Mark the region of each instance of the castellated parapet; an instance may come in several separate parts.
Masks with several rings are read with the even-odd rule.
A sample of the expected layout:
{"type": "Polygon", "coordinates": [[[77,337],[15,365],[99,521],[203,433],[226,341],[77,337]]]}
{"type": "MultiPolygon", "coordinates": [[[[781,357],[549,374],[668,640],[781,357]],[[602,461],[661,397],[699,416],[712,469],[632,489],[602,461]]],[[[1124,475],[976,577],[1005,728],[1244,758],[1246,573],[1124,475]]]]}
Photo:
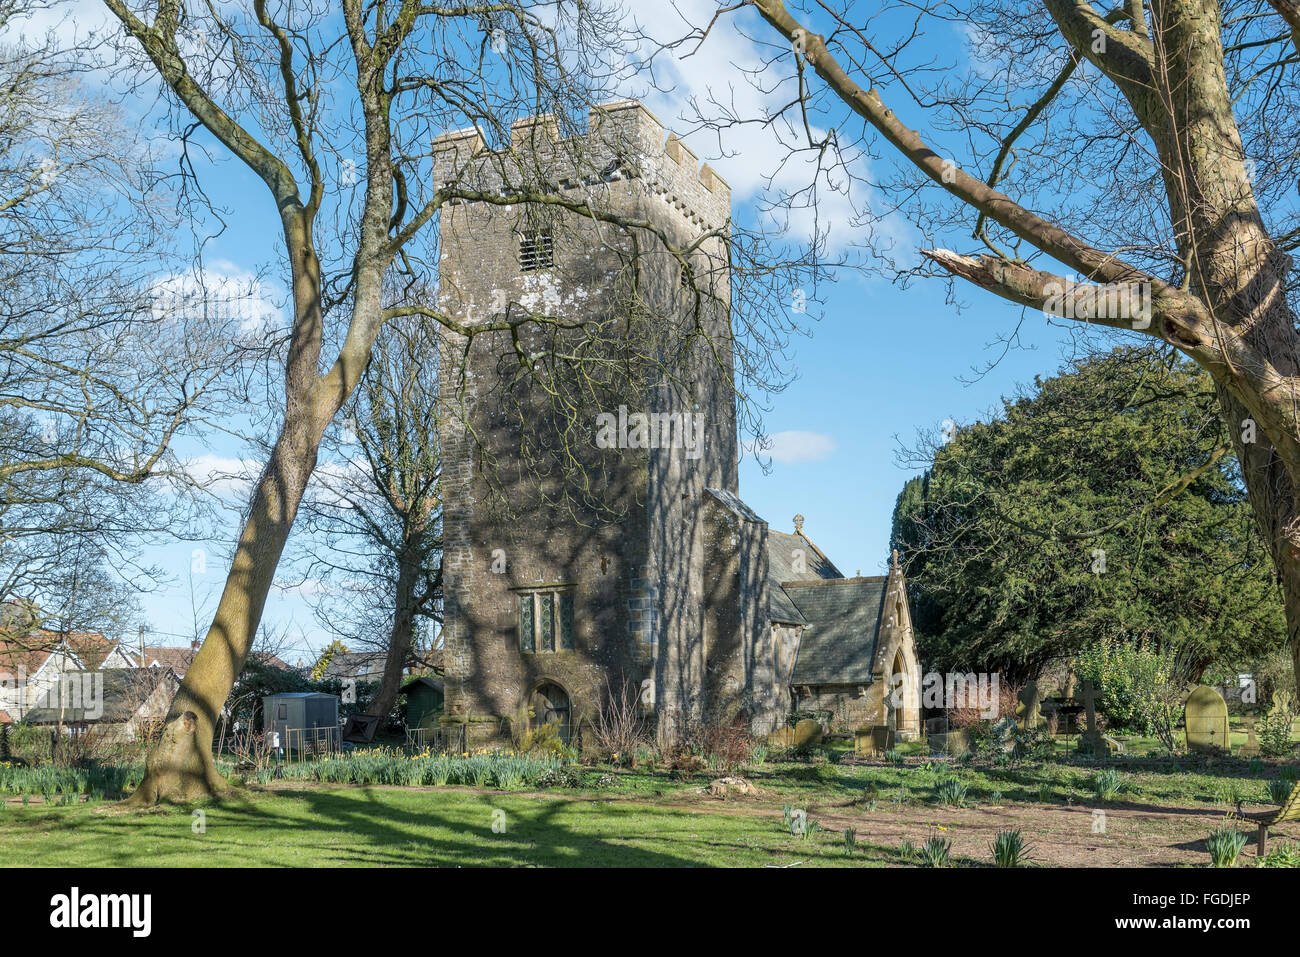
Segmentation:
{"type": "Polygon", "coordinates": [[[561,138],[556,120],[549,114],[523,118],[512,124],[510,149],[489,150],[477,129],[459,130],[434,139],[436,185],[456,182],[468,189],[490,191],[542,185],[578,199],[589,193],[598,201],[593,189],[618,183],[630,184],[642,194],[675,211],[682,222],[697,232],[727,228],[730,218],[730,186],[706,163],[702,167],[694,153],[675,135],[665,136],[664,126],[640,101],[623,99],[599,105],[589,112],[587,133],[561,138]]]}

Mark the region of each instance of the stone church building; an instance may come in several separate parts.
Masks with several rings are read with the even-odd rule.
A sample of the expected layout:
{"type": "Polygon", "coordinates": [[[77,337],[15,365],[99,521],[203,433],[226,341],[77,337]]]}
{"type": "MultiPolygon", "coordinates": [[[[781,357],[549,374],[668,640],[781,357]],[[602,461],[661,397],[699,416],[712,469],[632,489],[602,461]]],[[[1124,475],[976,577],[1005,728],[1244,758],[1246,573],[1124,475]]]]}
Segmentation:
{"type": "Polygon", "coordinates": [[[793,710],[831,711],[833,726],[889,725],[906,738],[919,732],[918,710],[890,693],[901,678],[919,679],[904,579],[895,559],[887,576],[846,578],[808,537],[797,517],[793,533],[776,532],[738,497],[738,440],[726,234],[730,220],[730,187],[638,102],[622,100],[593,109],[586,129],[563,134],[551,116],[514,123],[509,144],[490,148],[475,129],[435,139],[435,177],[462,195],[441,210],[438,304],[464,331],[443,332],[440,344],[445,704],[444,720],[466,722],[473,742],[500,741],[523,723],[555,722],[570,739],[611,694],[629,688],[665,740],[704,720],[742,716],[760,735],[782,725],[793,710]],[[506,201],[536,185],[619,218],[618,223],[568,210],[506,201]]]}

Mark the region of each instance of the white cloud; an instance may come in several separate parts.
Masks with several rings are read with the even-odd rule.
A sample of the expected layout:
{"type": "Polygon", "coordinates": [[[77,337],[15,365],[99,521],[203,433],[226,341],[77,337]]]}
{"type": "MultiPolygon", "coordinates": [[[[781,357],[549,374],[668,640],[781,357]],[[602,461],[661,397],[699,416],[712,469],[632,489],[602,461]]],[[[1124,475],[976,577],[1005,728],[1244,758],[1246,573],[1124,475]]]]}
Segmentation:
{"type": "Polygon", "coordinates": [[[159,277],[152,285],[153,311],[157,318],[172,318],[184,321],[234,322],[240,332],[251,335],[261,334],[286,325],[284,311],[278,303],[282,298],[273,286],[256,275],[223,259],[201,269],[159,277]]]}
{"type": "Polygon", "coordinates": [[[759,450],[760,454],[769,456],[776,462],[783,464],[795,464],[825,460],[831,456],[837,448],[831,436],[814,432],[795,430],[788,430],[775,433],[765,438],[759,450]]]}
{"type": "MultiPolygon", "coordinates": [[[[628,95],[639,96],[669,127],[682,134],[687,129],[693,101],[706,116],[719,112],[712,99],[744,119],[758,121],[788,105],[794,94],[788,83],[774,84],[775,78],[789,72],[789,65],[764,66],[774,51],[760,48],[737,28],[739,13],[721,17],[698,50],[692,42],[659,53],[654,59],[663,90],[634,87],[646,80],[633,78],[628,95]],[[767,90],[757,90],[745,71],[755,74],[767,90]]],[[[732,188],[733,203],[753,203],[797,194],[808,187],[816,172],[816,155],[790,154],[790,148],[806,144],[805,132],[780,122],[771,125],[751,121],[718,131],[700,130],[684,135],[689,147],[715,167],[732,188]]],[[[845,163],[856,179],[850,182],[843,169],[821,174],[815,208],[805,208],[798,199],[770,222],[793,239],[806,240],[816,232],[825,234],[831,254],[857,242],[893,248],[897,254],[916,245],[910,225],[896,214],[877,218],[872,211],[881,205],[863,180],[871,177],[866,157],[846,146],[845,163]]],[[[675,0],[671,7],[658,0],[628,0],[627,9],[658,44],[679,40],[692,28],[707,25],[718,8],[712,0],[675,0]]],[[[755,17],[743,21],[759,39],[780,40],[755,17]]],[[[813,129],[815,137],[826,131],[813,129]]]]}
{"type": "Polygon", "coordinates": [[[263,463],[250,459],[244,459],[206,454],[187,459],[183,463],[184,470],[191,478],[219,496],[238,495],[247,497],[253,481],[260,473],[263,463]]]}

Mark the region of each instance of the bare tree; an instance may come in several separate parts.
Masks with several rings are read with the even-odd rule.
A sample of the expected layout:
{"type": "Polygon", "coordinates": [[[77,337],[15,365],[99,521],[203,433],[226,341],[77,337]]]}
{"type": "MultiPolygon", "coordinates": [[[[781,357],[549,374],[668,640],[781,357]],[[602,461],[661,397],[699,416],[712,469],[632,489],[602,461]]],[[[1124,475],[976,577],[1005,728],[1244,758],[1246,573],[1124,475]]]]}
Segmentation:
{"type": "MultiPolygon", "coordinates": [[[[513,304],[483,322],[461,323],[431,296],[438,251],[435,227],[447,203],[472,202],[563,212],[635,237],[640,249],[686,262],[701,244],[726,241],[735,285],[756,290],[777,273],[755,253],[764,237],[708,235],[679,240],[648,224],[608,210],[589,192],[540,178],[538,164],[508,143],[511,121],[521,113],[553,116],[561,134],[574,129],[615,88],[629,61],[628,27],[619,8],[598,3],[512,2],[439,8],[408,0],[327,4],[255,0],[250,16],[230,7],[189,9],[176,0],[152,3],[104,0],[130,38],[122,48],[123,73],[144,84],[160,78],[171,100],[171,117],[183,146],[213,140],[260,178],[281,224],[284,263],[291,277],[292,315],[284,353],[284,400],[270,453],[251,495],[246,519],[211,627],[175,701],[167,729],[133,801],[141,804],[204,795],[223,787],[210,753],[215,715],[243,665],[327,428],[359,382],[382,324],[399,316],[418,316],[468,339],[492,333],[523,341],[522,329],[561,331],[571,337],[610,336],[610,330],[513,304]],[[471,126],[496,148],[497,169],[512,172],[490,188],[452,168],[435,177],[432,141],[437,133],[471,126]]],[[[747,294],[752,369],[766,361],[763,321],[780,298],[747,294]]],[[[555,363],[539,362],[522,348],[513,357],[522,369],[565,383],[589,354],[563,352],[555,363]]],[[[601,173],[589,158],[576,157],[584,178],[601,173]]],[[[697,328],[687,339],[693,349],[707,349],[697,328]]],[[[558,136],[560,142],[577,150],[580,141],[558,136]]]]}
{"type": "Polygon", "coordinates": [[[421,627],[441,622],[441,504],[439,493],[437,340],[434,327],[420,319],[403,318],[390,321],[381,332],[358,389],[344,408],[342,422],[328,431],[325,442],[333,466],[318,468],[302,507],[309,554],[307,576],[325,583],[315,602],[320,623],[355,646],[372,648],[386,656],[382,684],[367,710],[373,715],[387,716],[396,704],[404,669],[415,659],[421,627]]]}
{"type": "MultiPolygon", "coordinates": [[[[52,617],[59,630],[100,630],[120,633],[135,590],[158,581],[162,571],[139,563],[141,543],[183,532],[199,514],[189,479],[173,448],[180,437],[193,437],[238,400],[242,385],[237,372],[245,357],[232,319],[199,314],[160,292],[160,270],[181,268],[170,246],[178,221],[151,156],[125,116],[82,78],[94,66],[94,48],[61,46],[52,35],[16,37],[24,14],[36,6],[0,0],[0,117],[0,525],[0,601],[23,601],[33,610],[32,625],[52,617]]],[[[40,631],[7,634],[21,646],[40,631]]]]}
{"type": "Polygon", "coordinates": [[[763,124],[783,142],[779,163],[811,158],[819,174],[804,190],[773,202],[815,204],[829,182],[856,187],[864,244],[882,216],[905,216],[925,233],[922,265],[897,264],[877,248],[896,276],[958,278],[1009,301],[1066,320],[1153,337],[1191,357],[1211,374],[1257,519],[1285,592],[1289,644],[1300,684],[1300,380],[1291,253],[1300,237],[1293,191],[1300,176],[1296,71],[1300,58],[1294,3],[1279,0],[1130,0],[1106,10],[1082,0],[975,0],[968,9],[945,2],[883,4],[744,0],[721,7],[692,34],[695,41],[729,25],[752,36],[766,55],[751,80],[779,101],[766,115],[743,115],[721,97],[698,107],[709,125],[763,124]],[[968,38],[969,68],[946,68],[923,43],[931,30],[968,38]],[[882,152],[889,161],[873,173],[859,160],[882,152]]]}

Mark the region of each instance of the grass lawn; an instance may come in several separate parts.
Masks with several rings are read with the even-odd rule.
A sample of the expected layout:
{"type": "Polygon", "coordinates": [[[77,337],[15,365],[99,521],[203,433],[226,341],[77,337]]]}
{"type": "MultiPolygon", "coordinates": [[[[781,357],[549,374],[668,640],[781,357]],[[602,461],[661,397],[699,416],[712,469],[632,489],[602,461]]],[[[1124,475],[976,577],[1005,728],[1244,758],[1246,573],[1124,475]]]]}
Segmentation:
{"type": "MultiPolygon", "coordinates": [[[[60,805],[12,797],[0,805],[0,863],[23,866],[501,866],[874,866],[906,863],[901,847],[936,837],[951,841],[954,865],[989,864],[989,843],[1001,830],[1020,829],[1036,852],[1035,864],[1074,866],[1203,866],[1209,861],[1203,840],[1238,804],[1255,811],[1271,806],[1264,782],[1281,777],[1288,763],[1133,754],[1105,762],[1122,775],[1123,790],[1106,802],[1097,798],[1091,785],[1102,766],[1080,757],[1028,762],[940,762],[911,757],[898,762],[764,762],[743,771],[761,794],[723,799],[703,792],[711,774],[684,780],[659,769],[585,769],[580,786],[542,791],[324,784],[306,779],[239,788],[222,801],[131,814],[99,799],[60,805]],[[801,809],[817,827],[803,837],[792,834],[785,818],[790,809],[801,809]],[[963,800],[944,803],[939,785],[954,778],[966,786],[963,800]],[[856,848],[846,854],[845,828],[856,830],[856,848]],[[1095,832],[1096,811],[1105,810],[1107,829],[1095,832]],[[197,834],[195,810],[202,810],[205,830],[197,834]]],[[[1288,824],[1277,837],[1295,839],[1300,833],[1288,824]]]]}
{"type": "Polygon", "coordinates": [[[9,806],[0,811],[0,862],[26,866],[495,866],[758,866],[809,861],[831,866],[897,862],[894,849],[859,844],[851,860],[844,854],[842,834],[820,831],[798,839],[784,828],[780,808],[769,814],[719,814],[683,807],[584,797],[576,799],[444,789],[341,787],[242,792],[232,799],[203,804],[205,833],[194,833],[194,811],[175,808],[130,815],[105,804],[80,804],[73,807],[9,806]]]}

